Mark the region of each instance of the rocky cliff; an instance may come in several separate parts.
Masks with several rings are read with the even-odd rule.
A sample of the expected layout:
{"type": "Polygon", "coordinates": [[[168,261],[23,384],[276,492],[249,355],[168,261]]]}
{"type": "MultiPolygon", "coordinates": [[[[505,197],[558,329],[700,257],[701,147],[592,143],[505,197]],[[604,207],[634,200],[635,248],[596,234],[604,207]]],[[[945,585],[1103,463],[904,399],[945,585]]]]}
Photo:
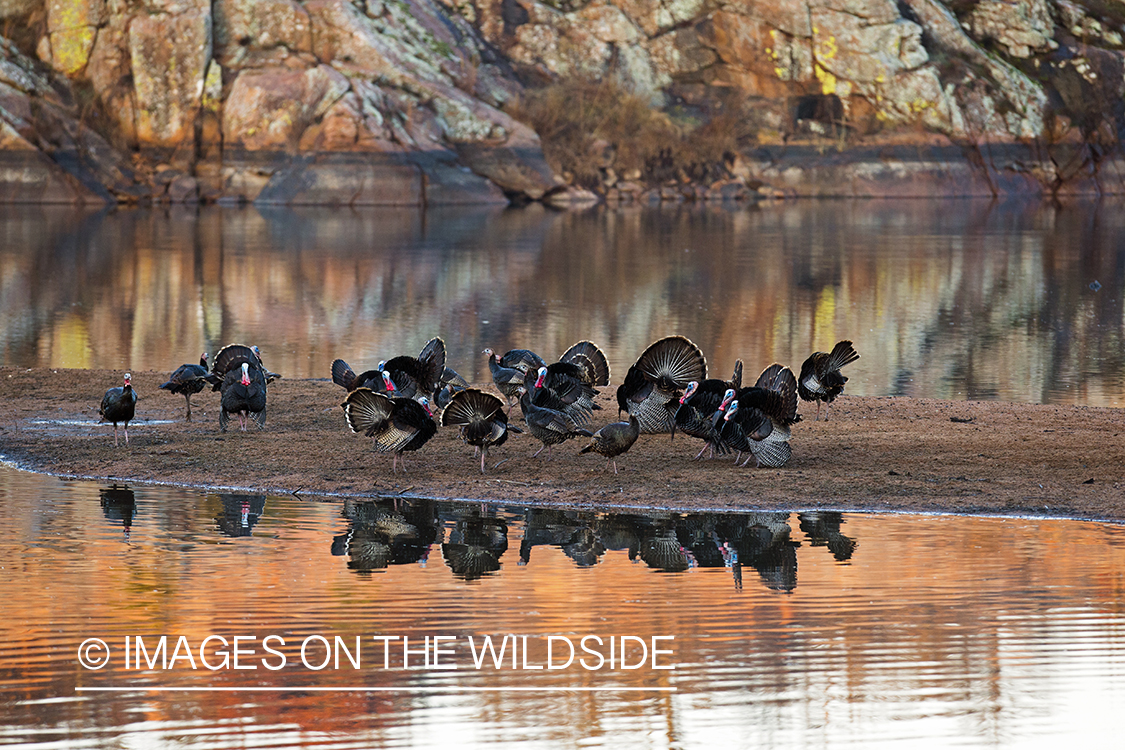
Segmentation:
{"type": "Polygon", "coordinates": [[[601,196],[641,200],[748,196],[757,193],[856,195],[1124,192],[1125,168],[1119,145],[1125,129],[1125,0],[756,0],[79,0],[0,0],[0,201],[221,201],[409,205],[601,196]],[[607,82],[649,107],[685,141],[715,122],[736,123],[736,136],[707,169],[694,172],[648,158],[627,165],[621,144],[590,131],[576,142],[601,154],[593,177],[576,176],[538,135],[523,103],[528,94],[575,80],[607,82]]]}

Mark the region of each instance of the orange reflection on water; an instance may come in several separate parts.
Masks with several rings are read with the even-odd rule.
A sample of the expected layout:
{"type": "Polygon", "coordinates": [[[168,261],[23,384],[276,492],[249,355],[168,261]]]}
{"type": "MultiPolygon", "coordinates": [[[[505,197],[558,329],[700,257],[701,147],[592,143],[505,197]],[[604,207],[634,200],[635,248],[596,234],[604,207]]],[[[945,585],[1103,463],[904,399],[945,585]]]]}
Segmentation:
{"type": "Polygon", "coordinates": [[[260,345],[270,368],[291,377],[328,377],[330,361],[338,356],[363,369],[396,354],[415,353],[434,334],[446,339],[451,365],[472,381],[487,380],[482,348],[531,347],[550,359],[580,339],[592,339],[607,351],[617,381],[647,343],[670,333],[683,333],[703,347],[713,374],[727,378],[736,358],[744,359],[751,376],[775,360],[797,368],[808,354],[848,337],[863,357],[849,368],[848,393],[1115,405],[1125,392],[1122,297],[1125,214],[1118,204],[1003,204],[966,201],[805,202],[553,213],[540,207],[440,211],[222,208],[118,211],[77,216],[68,208],[10,206],[0,209],[0,326],[0,362],[7,365],[169,370],[234,340],[260,345]]]}
{"type": "Polygon", "coordinates": [[[1112,710],[1089,716],[1101,703],[1124,700],[1125,528],[1075,521],[802,513],[631,515],[487,508],[416,501],[344,502],[65,483],[0,468],[0,597],[6,614],[0,624],[0,719],[6,740],[36,726],[71,740],[89,735],[151,745],[204,734],[220,748],[269,741],[304,747],[332,746],[324,732],[385,746],[408,744],[435,731],[452,732],[462,743],[672,744],[731,734],[752,743],[833,744],[860,747],[873,740],[924,739],[983,745],[1034,737],[1097,737],[1114,730],[1112,710]],[[675,670],[565,669],[473,668],[466,638],[527,636],[534,649],[528,664],[543,665],[546,636],[673,636],[675,670]],[[283,671],[191,668],[182,659],[167,670],[123,664],[124,637],[201,643],[209,636],[250,636],[245,664],[260,665],[264,637],[284,637],[289,664],[283,671]],[[373,636],[453,636],[452,671],[402,666],[397,651],[387,671],[373,636]],[[364,645],[362,667],[302,668],[298,645],[312,634],[364,645]],[[256,686],[399,687],[402,692],[160,693],[153,687],[256,686]],[[104,638],[115,652],[107,669],[91,671],[76,663],[77,645],[90,636],[104,638]],[[516,690],[609,686],[677,689],[673,692],[608,694],[516,690]],[[127,693],[77,695],[76,687],[134,687],[127,693]],[[499,565],[478,565],[461,553],[470,547],[499,565]]]}

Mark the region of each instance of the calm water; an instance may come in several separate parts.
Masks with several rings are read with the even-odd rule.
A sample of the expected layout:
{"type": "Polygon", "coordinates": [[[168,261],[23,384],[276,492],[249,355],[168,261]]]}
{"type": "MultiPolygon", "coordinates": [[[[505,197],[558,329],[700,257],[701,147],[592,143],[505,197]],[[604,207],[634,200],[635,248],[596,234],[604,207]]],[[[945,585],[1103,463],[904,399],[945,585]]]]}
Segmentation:
{"type": "MultiPolygon", "coordinates": [[[[1017,748],[1116,742],[1125,694],[1125,526],[1077,521],[820,514],[598,514],[418,501],[344,502],[67,482],[0,468],[0,744],[35,748],[468,747],[1017,748]],[[79,661],[100,656],[91,637],[105,640],[110,661],[96,670],[79,661]],[[485,636],[503,656],[483,657],[485,636]]],[[[774,360],[796,365],[811,351],[851,337],[864,357],[849,368],[848,393],[1115,405],[1124,403],[1125,206],[871,201],[567,213],[531,209],[446,212],[224,209],[82,213],[60,208],[0,207],[0,365],[168,370],[233,340],[259,343],[271,368],[292,377],[324,377],[337,355],[362,368],[443,335],[454,367],[473,380],[487,377],[481,349],[530,346],[549,356],[586,337],[604,346],[619,376],[650,340],[678,331],[698,342],[721,375],[741,356],[752,373],[774,360]]]]}
{"type": "Polygon", "coordinates": [[[850,394],[1125,405],[1125,205],[1121,201],[1065,205],[955,201],[803,202],[747,208],[718,206],[559,213],[537,208],[444,211],[220,208],[80,214],[69,208],[0,207],[0,365],[169,370],[234,340],[259,343],[271,368],[291,377],[328,377],[330,361],[339,356],[364,369],[392,355],[417,352],[433,334],[445,337],[452,367],[474,380],[488,376],[482,348],[530,347],[551,358],[585,337],[605,348],[619,377],[649,342],[675,332],[701,345],[713,371],[725,377],[739,356],[754,373],[776,360],[796,367],[811,352],[850,337],[864,357],[848,369],[850,394]]]}
{"type": "Polygon", "coordinates": [[[590,747],[942,747],[1047,747],[1115,741],[1125,691],[1125,527],[1076,521],[781,513],[729,514],[601,514],[411,501],[323,502],[287,497],[215,494],[70,482],[5,470],[0,471],[0,743],[33,748],[303,747],[318,748],[449,746],[590,747]],[[484,637],[515,637],[518,659],[487,657],[477,669],[469,638],[479,650],[484,637]],[[94,671],[79,663],[79,645],[96,636],[111,648],[108,666],[94,671]],[[436,664],[425,664],[425,637],[447,636],[436,664]],[[607,644],[628,635],[624,670],[607,644]],[[319,669],[338,637],[349,650],[319,669]],[[239,635],[240,669],[227,662],[239,635]],[[137,665],[136,638],[147,646],[137,665]]]}

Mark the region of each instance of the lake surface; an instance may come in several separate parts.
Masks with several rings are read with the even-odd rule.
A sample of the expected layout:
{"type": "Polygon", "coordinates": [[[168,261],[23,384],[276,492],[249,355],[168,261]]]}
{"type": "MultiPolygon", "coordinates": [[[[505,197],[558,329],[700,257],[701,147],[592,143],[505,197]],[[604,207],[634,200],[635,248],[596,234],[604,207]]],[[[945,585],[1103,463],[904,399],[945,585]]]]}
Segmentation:
{"type": "Polygon", "coordinates": [[[1111,406],[1125,404],[1125,202],[1078,202],[876,201],[788,201],[758,206],[697,206],[556,212],[534,206],[522,209],[393,210],[221,208],[117,211],[84,214],[69,207],[0,207],[0,365],[169,370],[235,340],[260,345],[268,367],[289,377],[328,377],[331,360],[342,356],[359,371],[397,354],[416,352],[434,334],[446,339],[450,365],[472,381],[487,379],[484,349],[532,348],[550,359],[584,338],[606,349],[617,381],[650,341],[678,332],[702,347],[712,372],[726,378],[739,356],[753,374],[776,360],[797,368],[808,354],[850,337],[863,357],[848,368],[848,393],[1111,406]]]}
{"type": "Polygon", "coordinates": [[[1041,747],[1116,740],[1125,682],[1125,527],[1077,521],[818,513],[682,514],[590,513],[398,500],[335,502],[67,482],[6,469],[0,472],[0,743],[26,747],[293,747],[312,748],[449,746],[556,747],[914,747],[1041,747]],[[108,665],[95,671],[79,662],[79,649],[88,638],[102,638],[110,650],[108,665]],[[425,639],[439,636],[441,653],[426,652],[425,639]],[[495,639],[485,657],[483,637],[495,639]]]}
{"type": "MultiPolygon", "coordinates": [[[[811,513],[589,513],[396,499],[361,502],[62,481],[0,466],[0,745],[30,748],[199,748],[540,747],[1017,748],[1116,743],[1125,695],[1125,526],[1065,520],[811,513]]],[[[269,367],[290,377],[326,377],[335,356],[365,368],[442,335],[454,367],[471,380],[487,379],[482,348],[531,347],[550,357],[589,337],[609,353],[615,381],[651,340],[676,332],[696,340],[720,376],[741,356],[752,374],[774,360],[797,367],[808,353],[851,337],[863,357],[848,368],[848,393],[1100,405],[1125,404],[1122,291],[1125,286],[1125,213],[1123,203],[803,202],[744,207],[719,206],[556,213],[539,208],[439,211],[218,208],[83,213],[60,207],[0,207],[0,365],[168,370],[234,340],[260,344],[269,367]]]]}

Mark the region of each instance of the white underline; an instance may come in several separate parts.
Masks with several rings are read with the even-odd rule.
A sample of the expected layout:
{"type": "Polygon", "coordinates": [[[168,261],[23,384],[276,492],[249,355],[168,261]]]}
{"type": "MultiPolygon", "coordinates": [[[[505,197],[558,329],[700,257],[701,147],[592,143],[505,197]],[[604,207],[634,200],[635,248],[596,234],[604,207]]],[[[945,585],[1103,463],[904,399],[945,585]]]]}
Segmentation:
{"type": "Polygon", "coordinates": [[[143,692],[147,691],[166,692],[417,692],[422,693],[435,692],[675,692],[679,689],[675,687],[636,687],[618,686],[596,687],[474,687],[466,686],[422,687],[377,687],[361,686],[339,687],[305,686],[196,687],[158,686],[108,687],[79,687],[74,688],[76,692],[143,692]]]}

